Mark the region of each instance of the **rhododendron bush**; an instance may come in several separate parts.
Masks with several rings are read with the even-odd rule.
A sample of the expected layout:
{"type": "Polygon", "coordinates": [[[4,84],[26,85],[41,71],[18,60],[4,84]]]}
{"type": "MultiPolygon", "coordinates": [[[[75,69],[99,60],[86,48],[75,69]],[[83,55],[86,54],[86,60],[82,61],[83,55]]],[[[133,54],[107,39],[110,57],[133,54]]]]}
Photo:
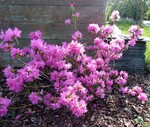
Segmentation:
{"type": "MultiPolygon", "coordinates": [[[[146,93],[143,92],[142,88],[138,86],[134,86],[133,88],[129,88],[126,84],[128,76],[127,72],[123,71],[119,71],[110,66],[110,62],[118,59],[122,57],[122,52],[130,46],[134,46],[136,42],[138,36],[141,35],[141,28],[133,26],[130,29],[131,37],[127,44],[123,38],[110,39],[108,42],[107,38],[110,37],[113,32],[113,28],[110,26],[103,26],[101,27],[97,24],[93,23],[88,25],[88,32],[96,38],[93,41],[93,45],[89,46],[85,46],[82,41],[82,34],[77,28],[77,21],[81,13],[76,12],[75,8],[73,4],[71,4],[72,14],[72,19],[66,19],[65,24],[67,25],[71,25],[75,27],[75,31],[72,35],[72,40],[68,43],[63,41],[62,45],[49,44],[42,39],[42,33],[39,31],[31,32],[29,36],[31,41],[29,47],[25,47],[21,49],[15,47],[15,42],[20,43],[16,40],[21,37],[21,32],[18,28],[10,29],[1,32],[0,38],[2,41],[0,45],[0,48],[4,50],[5,52],[9,52],[12,59],[16,59],[24,63],[23,68],[15,69],[9,65],[3,71],[6,78],[6,84],[9,90],[14,92],[15,94],[19,94],[20,92],[24,92],[25,87],[29,88],[28,100],[34,105],[43,104],[55,110],[65,106],[72,111],[75,116],[79,117],[83,115],[88,111],[87,104],[95,98],[99,98],[104,99],[109,95],[114,88],[116,88],[123,94],[128,94],[136,97],[144,103],[148,100],[146,93]],[[28,58],[29,62],[25,63],[22,58],[28,58]],[[91,56],[86,53],[90,51],[93,52],[91,56]],[[42,83],[43,80],[47,82],[44,87],[42,83]]],[[[10,105],[15,105],[14,101],[5,97],[0,97],[0,116],[4,116],[7,112],[10,105]]],[[[112,21],[118,20],[119,16],[110,16],[115,19],[112,21]]],[[[117,15],[120,13],[113,13],[113,15],[117,15]]]]}

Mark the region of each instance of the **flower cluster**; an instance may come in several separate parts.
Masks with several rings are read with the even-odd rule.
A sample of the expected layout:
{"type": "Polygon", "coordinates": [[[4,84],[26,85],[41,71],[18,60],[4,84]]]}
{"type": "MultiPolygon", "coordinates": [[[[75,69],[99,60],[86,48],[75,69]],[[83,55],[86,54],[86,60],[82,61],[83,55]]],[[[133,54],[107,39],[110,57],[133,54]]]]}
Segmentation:
{"type": "Polygon", "coordinates": [[[17,28],[15,27],[14,29],[10,29],[10,27],[7,31],[6,29],[6,32],[1,31],[1,34],[0,39],[4,41],[5,42],[13,42],[14,38],[18,38],[21,37],[21,31],[17,28]]]}
{"type": "Polygon", "coordinates": [[[142,35],[143,29],[140,28],[140,27],[136,25],[132,25],[129,29],[130,34],[131,33],[130,37],[131,35],[131,38],[136,38],[136,39],[140,37],[142,35]]]}
{"type": "Polygon", "coordinates": [[[128,94],[132,96],[137,96],[138,99],[144,103],[148,101],[148,98],[146,94],[144,93],[143,92],[142,88],[137,85],[138,86],[135,86],[131,89],[130,89],[127,87],[123,87],[119,90],[124,94],[128,94]]]}
{"type": "Polygon", "coordinates": [[[3,116],[7,113],[8,109],[9,105],[10,107],[11,101],[11,100],[5,97],[6,98],[0,97],[0,116],[3,116]]]}
{"type": "MultiPolygon", "coordinates": [[[[75,116],[79,117],[88,111],[87,106],[88,102],[93,100],[96,97],[101,98],[105,98],[106,95],[112,91],[114,87],[120,89],[121,92],[130,94],[131,95],[135,94],[141,102],[145,102],[148,100],[146,94],[140,88],[136,87],[130,90],[128,87],[125,87],[127,81],[128,75],[125,71],[119,71],[114,69],[110,66],[110,62],[121,58],[123,51],[131,45],[130,42],[126,44],[123,38],[118,38],[110,40],[109,43],[105,40],[108,36],[112,34],[112,30],[111,26],[101,27],[97,24],[91,23],[88,27],[88,32],[95,35],[94,44],[90,46],[93,53],[92,55],[87,55],[86,52],[87,47],[82,43],[82,33],[77,30],[72,34],[72,40],[68,43],[63,41],[62,45],[49,44],[45,42],[42,38],[42,33],[39,31],[31,32],[29,36],[30,36],[30,46],[22,49],[17,48],[13,47],[8,49],[12,58],[17,60],[22,61],[21,57],[26,57],[30,59],[23,67],[16,70],[9,66],[3,70],[4,74],[6,78],[6,83],[9,90],[17,93],[19,92],[23,92],[25,86],[29,84],[33,87],[29,96],[29,101],[33,104],[44,104],[54,110],[59,108],[65,106],[72,111],[75,116]],[[41,83],[36,82],[36,87],[34,90],[34,81],[40,81],[44,78],[48,81],[50,85],[42,87],[49,87],[42,92],[41,83]]],[[[8,103],[4,103],[6,110],[10,103],[11,102],[7,100],[8,103]]],[[[5,36],[9,36],[10,32],[5,31],[5,36]]],[[[74,13],[73,18],[78,17],[78,13],[74,13]]],[[[70,24],[71,20],[66,20],[65,23],[70,24]]],[[[16,36],[10,41],[14,42],[15,37],[21,37],[20,36],[16,36]]],[[[13,34],[14,36],[14,30],[9,29],[13,34]]],[[[2,44],[3,46],[4,38],[0,38],[2,39],[2,44]]],[[[131,40],[135,43],[136,41],[135,39],[131,40]]],[[[74,9],[73,5],[70,7],[74,9]]],[[[75,24],[75,28],[77,28],[76,23],[75,24]]],[[[18,31],[21,31],[16,28],[18,31]]]]}
{"type": "Polygon", "coordinates": [[[71,19],[67,19],[63,22],[67,25],[71,24],[71,19]]]}
{"type": "Polygon", "coordinates": [[[39,31],[31,32],[29,36],[31,40],[32,39],[36,39],[34,40],[42,38],[42,33],[38,30],[39,31]]]}
{"type": "Polygon", "coordinates": [[[118,21],[119,21],[120,17],[119,12],[118,10],[114,10],[111,15],[110,18],[113,22],[118,21]]]}
{"type": "Polygon", "coordinates": [[[77,41],[78,39],[82,39],[82,33],[80,31],[76,31],[73,35],[72,33],[72,40],[77,41]]]}
{"type": "Polygon", "coordinates": [[[103,26],[102,24],[101,31],[101,38],[106,38],[113,33],[113,27],[111,26],[103,26]]]}
{"type": "Polygon", "coordinates": [[[97,34],[100,30],[100,28],[98,24],[97,24],[91,23],[93,24],[89,24],[88,28],[88,32],[95,34],[97,34]]]}
{"type": "Polygon", "coordinates": [[[29,99],[32,103],[33,104],[39,104],[37,103],[43,99],[34,92],[33,92],[29,95],[29,99]]]}
{"type": "Polygon", "coordinates": [[[2,42],[0,45],[0,48],[4,50],[4,51],[8,51],[12,48],[14,47],[13,41],[14,42],[16,40],[18,40],[16,39],[21,37],[22,30],[21,32],[18,28],[15,27],[14,29],[9,28],[4,32],[5,31],[1,31],[0,40],[1,38],[2,42]]]}

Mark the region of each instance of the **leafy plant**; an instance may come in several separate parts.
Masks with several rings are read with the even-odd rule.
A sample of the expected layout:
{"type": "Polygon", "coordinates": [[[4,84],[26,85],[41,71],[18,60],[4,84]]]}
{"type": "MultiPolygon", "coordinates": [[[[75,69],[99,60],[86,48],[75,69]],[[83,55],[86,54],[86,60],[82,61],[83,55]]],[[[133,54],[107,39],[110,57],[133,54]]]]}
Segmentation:
{"type": "MultiPolygon", "coordinates": [[[[110,38],[113,31],[113,26],[105,26],[99,27],[99,25],[94,23],[88,25],[88,31],[94,38],[94,44],[90,46],[86,46],[82,41],[82,33],[78,31],[77,24],[78,19],[80,15],[76,10],[74,4],[71,4],[70,7],[72,11],[72,19],[65,20],[65,24],[73,26],[75,28],[75,32],[72,35],[72,41],[68,43],[64,42],[60,46],[53,44],[49,44],[45,42],[42,38],[42,34],[40,31],[30,32],[30,43],[29,47],[25,47],[21,49],[14,46],[19,43],[16,39],[21,37],[21,32],[18,28],[10,29],[10,28],[4,32],[1,32],[1,38],[2,42],[0,47],[6,52],[9,52],[12,59],[18,60],[24,64],[23,68],[15,69],[9,66],[3,70],[4,74],[6,78],[6,84],[9,90],[17,95],[21,92],[30,92],[28,97],[30,102],[34,105],[43,104],[53,109],[53,110],[58,109],[63,106],[65,106],[72,111],[75,116],[79,117],[83,115],[88,111],[87,104],[95,98],[97,97],[104,98],[108,96],[115,87],[124,94],[129,94],[130,96],[134,96],[144,103],[148,101],[147,95],[143,92],[142,88],[138,86],[135,86],[132,88],[125,87],[128,76],[127,72],[123,71],[114,70],[109,64],[110,62],[118,59],[122,57],[123,51],[127,49],[130,46],[135,46],[137,38],[141,35],[142,31],[138,26],[131,26],[129,30],[130,32],[130,40],[127,44],[123,38],[118,38],[114,39],[110,38]],[[27,63],[21,59],[24,57],[31,59],[27,63]],[[86,51],[90,51],[94,53],[88,56],[86,51]]],[[[3,116],[6,114],[10,105],[15,105],[13,100],[7,98],[1,97],[0,104],[0,115],[3,116]]],[[[118,12],[116,13],[112,13],[112,20],[115,22],[120,17],[118,12]]]]}

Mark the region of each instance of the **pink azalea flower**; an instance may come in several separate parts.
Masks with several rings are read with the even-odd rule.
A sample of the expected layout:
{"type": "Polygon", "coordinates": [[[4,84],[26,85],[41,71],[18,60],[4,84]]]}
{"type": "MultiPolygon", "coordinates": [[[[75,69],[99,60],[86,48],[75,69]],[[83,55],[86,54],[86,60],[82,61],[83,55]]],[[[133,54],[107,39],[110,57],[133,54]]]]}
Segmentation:
{"type": "Polygon", "coordinates": [[[78,12],[77,12],[71,16],[76,17],[78,17],[76,18],[80,17],[80,13],[78,12]]]}
{"type": "Polygon", "coordinates": [[[63,22],[67,25],[70,25],[71,23],[71,19],[67,19],[63,22]]]}
{"type": "Polygon", "coordinates": [[[45,48],[45,44],[43,40],[39,39],[35,40],[31,40],[31,43],[30,44],[31,48],[37,50],[37,49],[43,51],[41,50],[45,50],[46,46],[45,48]]]}
{"type": "Polygon", "coordinates": [[[111,15],[110,18],[112,21],[119,21],[120,17],[119,12],[118,10],[114,10],[111,15]]]}
{"type": "Polygon", "coordinates": [[[41,39],[42,38],[42,34],[38,29],[37,31],[31,32],[29,35],[29,36],[31,40],[36,39],[34,40],[41,39]]]}
{"type": "Polygon", "coordinates": [[[14,46],[14,44],[9,43],[5,43],[2,47],[2,49],[6,52],[11,50],[14,46]]]}
{"type": "Polygon", "coordinates": [[[120,76],[116,79],[116,81],[115,82],[119,85],[124,86],[122,85],[126,84],[127,81],[124,77],[120,76]]]}
{"type": "Polygon", "coordinates": [[[7,113],[8,109],[9,105],[10,107],[11,101],[11,100],[5,97],[6,98],[0,97],[0,116],[3,116],[7,113]]]}
{"type": "Polygon", "coordinates": [[[10,77],[14,77],[15,75],[11,66],[9,65],[3,70],[5,77],[9,78],[10,77]]]}
{"type": "Polygon", "coordinates": [[[6,98],[0,97],[0,106],[3,105],[7,107],[11,104],[11,100],[5,97],[6,98]]]}
{"type": "Polygon", "coordinates": [[[135,86],[131,89],[133,89],[133,91],[137,92],[139,94],[143,92],[142,88],[138,86],[135,86]]]}
{"type": "Polygon", "coordinates": [[[136,39],[140,36],[141,36],[143,32],[143,28],[142,30],[139,26],[135,25],[133,25],[129,28],[129,32],[131,33],[131,38],[135,38],[136,39]]]}
{"type": "Polygon", "coordinates": [[[148,97],[147,97],[146,93],[140,93],[137,98],[143,102],[144,103],[148,101],[148,97]]]}
{"type": "Polygon", "coordinates": [[[16,27],[15,27],[13,31],[13,36],[16,38],[20,38],[21,36],[22,31],[20,30],[16,27]]]}
{"type": "Polygon", "coordinates": [[[105,96],[104,89],[100,87],[98,87],[96,91],[96,95],[101,97],[102,98],[106,97],[105,96]]]}
{"type": "Polygon", "coordinates": [[[70,53],[77,54],[77,55],[82,54],[83,54],[85,50],[83,44],[79,43],[76,41],[71,41],[71,42],[68,46],[68,47],[70,51],[70,53]]]}
{"type": "Polygon", "coordinates": [[[11,51],[11,56],[12,58],[16,58],[18,56],[23,56],[24,54],[22,50],[18,48],[12,48],[11,51]]]}
{"type": "Polygon", "coordinates": [[[69,6],[71,7],[73,7],[77,4],[73,3],[70,3],[69,6]]]}
{"type": "Polygon", "coordinates": [[[8,111],[7,107],[5,106],[1,106],[0,109],[0,115],[1,117],[5,115],[8,111]]]}
{"type": "Polygon", "coordinates": [[[132,95],[130,96],[135,96],[136,94],[136,92],[131,89],[128,90],[128,94],[132,95]]]}
{"type": "Polygon", "coordinates": [[[80,117],[81,116],[88,111],[87,110],[87,109],[85,101],[81,100],[82,101],[76,102],[76,105],[71,105],[71,108],[69,108],[73,111],[73,115],[74,113],[76,117],[80,117]]]}
{"type": "Polygon", "coordinates": [[[112,34],[113,32],[113,27],[111,26],[104,26],[102,25],[101,29],[100,27],[101,31],[101,36],[100,34],[101,38],[105,38],[112,34]]]}
{"type": "Polygon", "coordinates": [[[100,43],[104,42],[104,40],[98,37],[94,39],[94,44],[97,45],[102,44],[100,43]]]}
{"type": "Polygon", "coordinates": [[[13,91],[17,93],[22,91],[23,87],[23,83],[24,83],[23,79],[18,75],[15,76],[17,77],[10,77],[6,79],[6,83],[9,89],[9,90],[13,91]]]}
{"type": "Polygon", "coordinates": [[[103,67],[104,65],[104,60],[102,58],[98,58],[96,59],[97,67],[103,67]]]}
{"type": "Polygon", "coordinates": [[[128,77],[128,73],[124,71],[120,71],[120,75],[125,79],[129,78],[128,77]]]}
{"type": "Polygon", "coordinates": [[[127,94],[129,89],[128,87],[122,87],[120,90],[120,92],[124,93],[122,94],[127,94]]]}
{"type": "Polygon", "coordinates": [[[44,104],[50,107],[54,110],[60,108],[61,104],[59,101],[59,98],[57,97],[55,97],[48,93],[48,95],[47,93],[44,97],[44,104]]]}
{"type": "Polygon", "coordinates": [[[76,32],[72,34],[72,40],[77,41],[78,39],[82,39],[82,33],[80,31],[76,31],[76,32]]]}
{"type": "Polygon", "coordinates": [[[13,40],[13,35],[14,37],[13,30],[9,28],[10,29],[6,30],[5,34],[2,30],[1,35],[1,39],[5,42],[12,42],[13,40]]]}
{"type": "Polygon", "coordinates": [[[1,32],[0,39],[3,40],[3,41],[8,43],[9,42],[13,42],[14,38],[20,38],[21,36],[22,31],[21,31],[16,27],[13,29],[8,28],[8,30],[6,30],[5,34],[2,30],[1,32]]]}
{"type": "Polygon", "coordinates": [[[29,95],[29,99],[32,103],[33,104],[39,104],[37,103],[43,99],[34,92],[33,92],[29,95]]]}
{"type": "Polygon", "coordinates": [[[92,60],[88,62],[87,67],[91,72],[92,72],[96,71],[97,67],[97,64],[95,60],[92,60]]]}
{"type": "Polygon", "coordinates": [[[88,32],[96,34],[100,31],[100,28],[98,24],[91,23],[93,24],[89,24],[88,27],[88,32]]]}
{"type": "Polygon", "coordinates": [[[128,45],[130,46],[134,46],[136,44],[136,40],[134,39],[132,39],[128,41],[128,45]]]}
{"type": "Polygon", "coordinates": [[[40,73],[39,69],[35,66],[31,64],[26,65],[24,68],[23,68],[18,71],[18,76],[19,74],[21,78],[22,76],[22,79],[26,82],[31,82],[35,79],[37,79],[40,75],[40,73]]]}

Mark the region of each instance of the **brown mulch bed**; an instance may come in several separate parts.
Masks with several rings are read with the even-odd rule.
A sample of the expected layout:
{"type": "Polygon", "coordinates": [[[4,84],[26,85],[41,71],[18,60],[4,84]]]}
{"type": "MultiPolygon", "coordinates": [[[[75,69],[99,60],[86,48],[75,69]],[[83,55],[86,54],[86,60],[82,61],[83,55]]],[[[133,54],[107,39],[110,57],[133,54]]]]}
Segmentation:
{"type": "MultiPolygon", "coordinates": [[[[133,97],[125,96],[116,91],[113,91],[111,95],[104,99],[96,99],[87,106],[89,110],[83,117],[79,118],[75,117],[69,110],[64,107],[58,110],[54,111],[48,108],[46,108],[42,105],[38,105],[34,106],[29,103],[26,96],[21,93],[18,95],[13,95],[15,94],[9,92],[10,95],[8,95],[8,90],[5,84],[5,80],[3,77],[1,71],[0,74],[0,97],[3,93],[3,96],[15,96],[17,102],[20,102],[15,106],[17,107],[12,107],[10,111],[8,112],[7,116],[3,117],[0,118],[0,127],[108,127],[108,125],[112,125],[114,127],[137,127],[137,117],[139,116],[143,118],[143,122],[148,123],[146,124],[150,123],[150,102],[143,104],[133,97]]],[[[148,74],[133,74],[129,76],[128,83],[131,86],[138,84],[144,89],[144,91],[150,95],[150,74],[146,73],[148,74]]]]}

